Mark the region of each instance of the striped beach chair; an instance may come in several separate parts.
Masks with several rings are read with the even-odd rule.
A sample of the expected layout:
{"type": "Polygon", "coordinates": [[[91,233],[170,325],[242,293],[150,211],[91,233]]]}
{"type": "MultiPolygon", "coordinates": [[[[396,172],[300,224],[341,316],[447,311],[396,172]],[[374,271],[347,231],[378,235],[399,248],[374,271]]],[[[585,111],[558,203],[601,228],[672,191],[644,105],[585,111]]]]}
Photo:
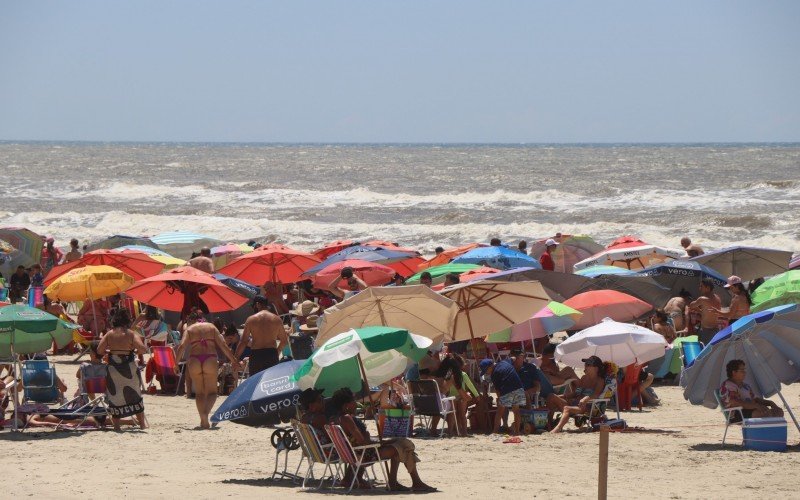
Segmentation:
{"type": "MultiPolygon", "coordinates": [[[[303,454],[303,458],[308,463],[308,467],[304,476],[302,488],[306,490],[309,479],[314,479],[313,465],[318,464],[324,464],[324,469],[319,484],[316,489],[322,488],[329,470],[334,479],[340,475],[339,460],[332,443],[322,444],[319,439],[316,430],[308,424],[303,423],[295,419],[291,419],[291,425],[294,429],[299,441],[303,454]]],[[[298,470],[302,463],[302,459],[298,470]]]]}
{"type": "MultiPolygon", "coordinates": [[[[350,466],[353,471],[357,471],[364,467],[371,467],[377,464],[379,465],[385,481],[387,490],[389,490],[388,477],[383,463],[389,460],[381,458],[378,451],[380,447],[380,443],[372,443],[367,445],[357,446],[353,446],[345,434],[341,426],[333,424],[331,425],[326,425],[325,428],[342,463],[350,466]],[[372,449],[374,453],[367,453],[372,449]]],[[[353,478],[346,492],[351,493],[359,474],[354,473],[353,478]]]]}

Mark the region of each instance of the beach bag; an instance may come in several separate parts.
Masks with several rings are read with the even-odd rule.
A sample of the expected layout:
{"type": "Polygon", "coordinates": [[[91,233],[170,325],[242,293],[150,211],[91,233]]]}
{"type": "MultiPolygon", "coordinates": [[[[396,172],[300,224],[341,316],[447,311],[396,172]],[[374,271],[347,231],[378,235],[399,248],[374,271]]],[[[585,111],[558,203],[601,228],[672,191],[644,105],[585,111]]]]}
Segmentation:
{"type": "Polygon", "coordinates": [[[44,287],[31,287],[28,291],[28,306],[32,307],[36,307],[44,304],[43,295],[44,287]]]}
{"type": "Polygon", "coordinates": [[[410,410],[406,409],[381,409],[378,418],[379,433],[382,438],[410,437],[413,427],[413,418],[410,410]]]}

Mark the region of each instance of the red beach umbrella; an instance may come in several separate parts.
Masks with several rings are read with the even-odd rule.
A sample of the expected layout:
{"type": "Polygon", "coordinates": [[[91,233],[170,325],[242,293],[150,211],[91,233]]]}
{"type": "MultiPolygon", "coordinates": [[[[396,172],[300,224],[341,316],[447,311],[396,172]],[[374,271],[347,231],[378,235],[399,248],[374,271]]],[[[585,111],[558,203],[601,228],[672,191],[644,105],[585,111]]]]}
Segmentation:
{"type": "Polygon", "coordinates": [[[329,256],[351,246],[358,245],[359,243],[353,240],[336,240],[327,244],[321,248],[314,251],[312,254],[319,259],[320,262],[324,260],[329,256]]]}
{"type": "Polygon", "coordinates": [[[618,322],[629,322],[639,318],[642,314],[653,309],[651,305],[630,295],[613,290],[596,290],[578,294],[566,300],[563,304],[579,311],[583,314],[573,328],[579,330],[598,324],[607,316],[618,322]]]}
{"type": "MultiPolygon", "coordinates": [[[[326,289],[335,276],[339,275],[342,269],[346,267],[351,267],[355,275],[362,279],[369,286],[381,286],[390,282],[395,274],[395,270],[385,265],[354,259],[350,259],[334,263],[320,270],[313,278],[314,287],[326,289]]],[[[339,287],[345,287],[345,280],[340,280],[339,287]]]]}
{"type": "Polygon", "coordinates": [[[262,285],[267,282],[276,283],[293,283],[301,280],[302,273],[321,262],[318,258],[311,254],[286,247],[274,245],[260,247],[252,252],[239,257],[219,270],[219,273],[257,285],[262,285]]]}
{"type": "Polygon", "coordinates": [[[89,266],[108,265],[138,280],[156,275],[164,269],[164,264],[155,260],[144,252],[136,251],[125,251],[100,249],[85,253],[79,260],[53,267],[48,273],[45,280],[45,287],[49,285],[61,276],[73,269],[89,266]]]}

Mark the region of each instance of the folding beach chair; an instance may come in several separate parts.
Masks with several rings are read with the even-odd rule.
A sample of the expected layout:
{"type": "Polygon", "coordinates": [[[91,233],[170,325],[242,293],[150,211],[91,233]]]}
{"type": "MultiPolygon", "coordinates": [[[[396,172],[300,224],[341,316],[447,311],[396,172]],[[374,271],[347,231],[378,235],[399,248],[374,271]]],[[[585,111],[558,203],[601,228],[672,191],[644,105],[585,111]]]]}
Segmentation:
{"type": "MultiPolygon", "coordinates": [[[[337,425],[326,425],[325,428],[342,463],[350,466],[354,472],[359,470],[363,467],[371,467],[377,464],[380,466],[383,475],[387,490],[389,490],[388,478],[384,464],[390,460],[381,458],[378,451],[381,443],[372,443],[367,445],[357,446],[353,446],[345,434],[341,426],[337,425]],[[367,453],[372,449],[373,453],[367,453]]],[[[351,492],[355,483],[358,478],[358,474],[354,473],[353,478],[347,492],[351,492]]],[[[337,477],[333,484],[334,487],[339,478],[337,477]]]]}
{"type": "Polygon", "coordinates": [[[442,425],[440,436],[444,435],[444,424],[447,420],[447,415],[453,415],[453,422],[455,422],[456,432],[458,435],[458,423],[455,417],[455,396],[443,397],[440,391],[437,383],[433,380],[408,381],[409,392],[411,395],[411,407],[413,415],[419,415],[425,417],[431,417],[436,416],[441,417],[442,425]]]}
{"type": "Polygon", "coordinates": [[[737,425],[742,426],[744,421],[744,416],[742,411],[742,407],[737,407],[725,408],[722,403],[720,391],[718,390],[714,390],[714,395],[715,399],[718,404],[720,409],[724,416],[725,422],[725,428],[722,441],[722,446],[724,447],[728,429],[732,425],[737,425]],[[731,420],[734,419],[736,414],[738,414],[738,420],[732,422],[731,420]]]}
{"type": "Polygon", "coordinates": [[[63,399],[56,382],[56,373],[54,365],[47,360],[27,360],[22,362],[22,368],[23,404],[29,402],[47,404],[61,403],[63,399]]]}
{"type": "MultiPolygon", "coordinates": [[[[183,366],[179,374],[175,374],[175,368],[179,366],[175,356],[175,352],[171,346],[153,346],[151,349],[151,361],[155,376],[159,383],[161,394],[170,394],[177,395],[180,389],[180,385],[183,379],[183,366]]],[[[152,375],[147,379],[152,380],[152,375]]]]}
{"type": "MultiPolygon", "coordinates": [[[[335,452],[333,443],[322,444],[316,431],[312,426],[303,423],[295,419],[291,419],[291,424],[300,443],[301,448],[303,452],[303,458],[309,464],[303,479],[302,488],[306,490],[306,485],[309,479],[315,480],[313,469],[314,464],[324,464],[324,469],[317,489],[322,488],[329,470],[333,481],[341,473],[340,468],[340,462],[338,456],[335,452]]],[[[298,467],[298,472],[302,463],[302,459],[298,467]]]]}

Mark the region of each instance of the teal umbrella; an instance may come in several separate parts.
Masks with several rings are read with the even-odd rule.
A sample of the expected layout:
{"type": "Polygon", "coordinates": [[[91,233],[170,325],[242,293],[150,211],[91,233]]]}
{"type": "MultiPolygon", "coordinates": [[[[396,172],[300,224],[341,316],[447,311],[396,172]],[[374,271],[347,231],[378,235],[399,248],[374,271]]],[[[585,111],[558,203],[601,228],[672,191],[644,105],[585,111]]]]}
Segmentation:
{"type": "Polygon", "coordinates": [[[9,357],[15,354],[31,354],[47,350],[54,341],[59,347],[66,346],[72,339],[73,331],[80,328],[80,326],[66,322],[53,315],[38,309],[22,305],[10,305],[0,309],[0,357],[9,357]]]}
{"type": "Polygon", "coordinates": [[[432,343],[430,339],[410,333],[406,329],[382,326],[372,326],[363,328],[352,329],[337,335],[325,342],[293,375],[293,380],[303,389],[312,388],[323,389],[328,396],[340,388],[347,387],[356,392],[361,391],[365,381],[370,386],[377,386],[405,372],[410,360],[416,362],[424,356],[432,343]]]}

